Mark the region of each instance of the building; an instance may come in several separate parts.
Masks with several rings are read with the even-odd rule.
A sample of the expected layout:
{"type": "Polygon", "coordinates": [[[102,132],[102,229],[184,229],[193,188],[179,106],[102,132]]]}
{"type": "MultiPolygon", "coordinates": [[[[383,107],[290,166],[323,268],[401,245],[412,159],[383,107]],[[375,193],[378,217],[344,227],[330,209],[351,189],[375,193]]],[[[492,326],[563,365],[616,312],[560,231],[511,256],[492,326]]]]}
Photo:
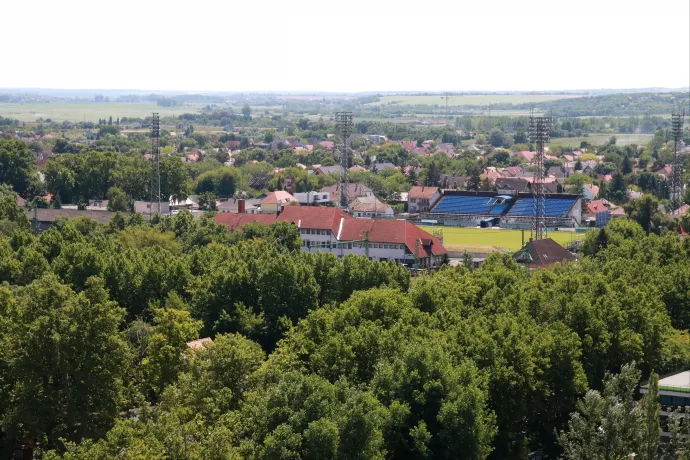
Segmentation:
{"type": "Polygon", "coordinates": [[[233,213],[249,213],[251,214],[259,212],[261,200],[257,199],[244,199],[232,198],[225,201],[221,201],[217,206],[218,212],[233,213]]]}
{"type": "Polygon", "coordinates": [[[420,186],[413,186],[408,193],[408,212],[411,213],[428,212],[436,203],[440,199],[441,195],[440,191],[438,187],[420,186]]]}
{"type": "Polygon", "coordinates": [[[328,192],[319,192],[312,191],[306,192],[294,193],[293,196],[298,200],[300,204],[307,205],[325,205],[331,202],[331,194],[328,192]]]}
{"type": "Polygon", "coordinates": [[[380,163],[374,163],[372,166],[372,172],[377,173],[387,170],[398,170],[398,167],[393,164],[394,163],[386,162],[382,162],[380,163]]]}
{"type": "MultiPolygon", "coordinates": [[[[460,226],[499,226],[503,228],[531,228],[535,211],[535,197],[530,193],[504,194],[496,192],[443,190],[441,198],[432,207],[430,211],[421,213],[421,218],[434,220],[445,225],[460,226]]],[[[545,213],[544,220],[547,228],[574,227],[580,224],[582,220],[581,197],[575,194],[546,193],[545,198],[545,213]]]]}
{"type": "Polygon", "coordinates": [[[135,212],[148,215],[153,209],[153,213],[169,214],[171,209],[169,202],[151,203],[147,201],[134,201],[134,208],[135,212]]]}
{"type": "Polygon", "coordinates": [[[315,169],[314,174],[318,175],[331,174],[336,174],[341,175],[343,172],[343,168],[339,165],[335,165],[331,166],[319,166],[319,167],[315,169]]]}
{"type": "MultiPolygon", "coordinates": [[[[690,405],[690,371],[685,371],[672,374],[659,379],[658,386],[658,390],[659,402],[661,406],[660,419],[662,430],[662,440],[668,440],[670,434],[668,431],[666,421],[671,412],[678,408],[684,408],[690,405]]],[[[645,394],[649,392],[648,383],[640,386],[640,393],[645,394]]]]}
{"type": "MultiPolygon", "coordinates": [[[[108,224],[116,214],[115,212],[100,210],[85,210],[44,208],[38,208],[34,210],[29,208],[24,208],[28,218],[32,221],[36,216],[36,222],[38,231],[42,231],[51,227],[57,219],[64,218],[68,218],[72,219],[82,217],[91,219],[101,224],[108,224]]],[[[148,220],[148,214],[144,214],[144,220],[148,220]]],[[[127,218],[128,213],[121,213],[127,218]]]]}
{"type": "MultiPolygon", "coordinates": [[[[364,184],[354,183],[348,183],[347,188],[345,192],[348,202],[350,202],[357,198],[367,196],[374,196],[373,190],[364,184]]],[[[337,205],[339,202],[341,183],[339,183],[322,188],[320,192],[323,193],[329,193],[331,197],[331,201],[337,205]]]]}
{"type": "Polygon", "coordinates": [[[392,218],[394,215],[393,207],[380,201],[374,196],[358,197],[350,203],[349,210],[353,216],[358,218],[365,217],[381,217],[392,218]]]}
{"type": "Polygon", "coordinates": [[[275,214],[259,214],[255,215],[222,213],[215,215],[216,223],[224,225],[231,229],[237,229],[248,223],[255,222],[266,226],[276,222],[288,222],[298,226],[302,241],[302,250],[312,252],[330,252],[339,257],[349,254],[364,255],[375,261],[383,261],[392,260],[410,266],[417,265],[430,268],[439,266],[447,252],[440,240],[406,220],[355,218],[335,207],[297,207],[289,206],[275,214]]]}
{"type": "Polygon", "coordinates": [[[568,251],[559,244],[549,237],[544,239],[532,241],[526,244],[524,248],[514,254],[514,259],[520,263],[526,264],[528,268],[545,268],[550,267],[556,264],[576,260],[576,256],[568,251]]]}
{"type": "Polygon", "coordinates": [[[470,178],[469,176],[456,176],[454,172],[451,174],[440,174],[440,180],[441,188],[448,189],[465,190],[468,182],[470,178]]]}
{"type": "Polygon", "coordinates": [[[585,184],[583,187],[582,194],[584,198],[588,200],[592,200],[596,199],[599,193],[599,191],[600,187],[596,185],[592,184],[585,184]]]}
{"type": "Polygon", "coordinates": [[[299,201],[289,193],[284,191],[275,191],[268,194],[260,203],[260,209],[261,213],[275,213],[283,206],[295,204],[299,204],[299,201]]]}
{"type": "Polygon", "coordinates": [[[497,178],[494,184],[499,194],[511,194],[524,193],[530,191],[530,184],[528,180],[524,178],[512,177],[507,177],[503,178],[497,178]]]}

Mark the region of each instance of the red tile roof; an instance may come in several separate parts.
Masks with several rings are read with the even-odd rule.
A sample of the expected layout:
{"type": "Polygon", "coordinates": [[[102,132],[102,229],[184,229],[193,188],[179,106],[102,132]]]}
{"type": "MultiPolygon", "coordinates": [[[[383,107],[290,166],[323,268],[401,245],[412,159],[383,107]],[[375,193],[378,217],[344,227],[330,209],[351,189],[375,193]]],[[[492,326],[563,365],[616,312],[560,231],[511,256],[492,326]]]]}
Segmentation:
{"type": "Polygon", "coordinates": [[[410,190],[408,195],[408,199],[412,198],[413,199],[425,199],[423,198],[431,199],[438,190],[438,187],[422,186],[413,186],[410,190]]]}
{"type": "Polygon", "coordinates": [[[296,202],[298,201],[289,193],[285,191],[275,191],[268,194],[261,202],[261,204],[272,204],[285,203],[296,202]]]}
{"type": "Polygon", "coordinates": [[[609,210],[601,200],[594,200],[587,203],[587,207],[589,212],[593,214],[599,212],[609,210]]]}
{"type": "Polygon", "coordinates": [[[330,229],[339,241],[355,241],[365,239],[367,230],[370,243],[381,243],[405,244],[410,252],[414,254],[417,249],[416,241],[419,241],[419,257],[438,256],[447,253],[446,249],[437,238],[406,220],[365,219],[355,218],[334,207],[307,207],[287,206],[277,218],[275,214],[244,214],[218,213],[215,218],[216,223],[225,225],[233,229],[252,222],[268,225],[278,221],[289,222],[297,225],[301,228],[318,229],[330,229]]]}

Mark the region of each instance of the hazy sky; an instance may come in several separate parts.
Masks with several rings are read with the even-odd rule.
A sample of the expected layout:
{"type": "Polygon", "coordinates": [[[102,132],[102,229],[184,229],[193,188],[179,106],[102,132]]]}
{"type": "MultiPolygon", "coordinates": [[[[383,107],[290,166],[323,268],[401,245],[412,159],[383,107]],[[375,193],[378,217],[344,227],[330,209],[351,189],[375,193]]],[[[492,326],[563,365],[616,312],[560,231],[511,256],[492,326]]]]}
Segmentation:
{"type": "Polygon", "coordinates": [[[0,40],[3,45],[0,87],[37,87],[41,88],[259,91],[302,90],[337,91],[458,90],[537,90],[690,86],[690,0],[451,0],[447,1],[427,0],[265,0],[195,1],[126,0],[104,3],[79,0],[8,0],[3,6],[0,40]]]}

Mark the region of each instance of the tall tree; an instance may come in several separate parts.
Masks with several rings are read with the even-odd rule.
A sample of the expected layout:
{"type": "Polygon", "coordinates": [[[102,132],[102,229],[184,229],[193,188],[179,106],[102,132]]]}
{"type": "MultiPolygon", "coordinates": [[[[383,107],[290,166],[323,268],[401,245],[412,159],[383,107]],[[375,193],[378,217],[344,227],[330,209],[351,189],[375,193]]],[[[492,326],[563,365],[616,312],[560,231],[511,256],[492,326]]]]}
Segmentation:
{"type": "Polygon", "coordinates": [[[29,186],[32,177],[35,173],[35,161],[32,153],[25,143],[19,140],[7,139],[0,138],[0,183],[9,184],[19,195],[24,194],[29,186]]]}

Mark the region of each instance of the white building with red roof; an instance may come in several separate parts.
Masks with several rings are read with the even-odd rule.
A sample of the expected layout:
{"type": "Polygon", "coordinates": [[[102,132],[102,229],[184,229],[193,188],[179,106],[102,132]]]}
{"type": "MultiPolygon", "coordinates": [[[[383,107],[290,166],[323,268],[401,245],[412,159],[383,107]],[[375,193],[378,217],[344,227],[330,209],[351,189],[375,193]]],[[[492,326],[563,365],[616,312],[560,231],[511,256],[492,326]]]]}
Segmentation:
{"type": "Polygon", "coordinates": [[[312,252],[330,252],[339,257],[349,254],[368,255],[370,259],[378,261],[392,260],[407,265],[413,265],[418,258],[421,267],[437,267],[441,262],[442,258],[447,252],[441,241],[437,238],[406,220],[355,218],[339,209],[332,207],[296,207],[290,206],[284,208],[280,213],[259,215],[221,213],[215,216],[216,223],[224,225],[231,229],[237,229],[250,222],[256,222],[267,225],[277,222],[290,222],[298,227],[302,240],[302,250],[312,252]]]}
{"type": "Polygon", "coordinates": [[[289,193],[285,191],[275,191],[270,193],[260,202],[261,206],[261,213],[275,213],[283,206],[295,204],[299,204],[299,202],[294,196],[289,193]]]}
{"type": "Polygon", "coordinates": [[[408,194],[408,212],[411,213],[428,212],[439,199],[442,196],[438,187],[422,186],[413,186],[408,194]]]}

